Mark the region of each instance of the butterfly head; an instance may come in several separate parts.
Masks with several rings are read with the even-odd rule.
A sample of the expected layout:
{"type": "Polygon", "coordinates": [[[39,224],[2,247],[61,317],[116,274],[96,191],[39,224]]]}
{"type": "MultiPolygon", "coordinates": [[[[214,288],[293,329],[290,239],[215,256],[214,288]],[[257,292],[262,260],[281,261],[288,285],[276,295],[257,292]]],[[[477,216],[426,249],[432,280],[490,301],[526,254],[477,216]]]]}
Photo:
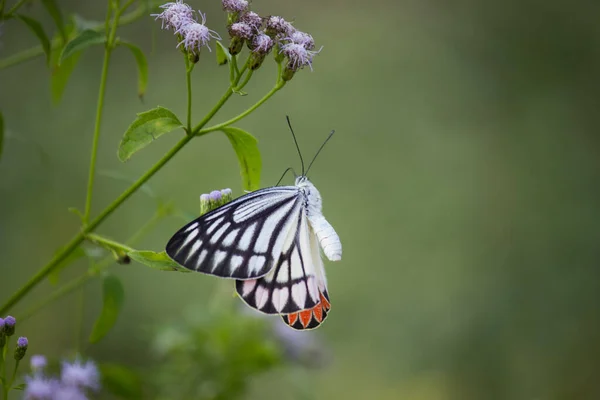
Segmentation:
{"type": "Polygon", "coordinates": [[[322,207],[322,202],[320,194],[316,187],[315,187],[305,175],[301,175],[296,178],[295,184],[304,195],[306,199],[306,203],[310,213],[311,211],[321,213],[322,207]]]}

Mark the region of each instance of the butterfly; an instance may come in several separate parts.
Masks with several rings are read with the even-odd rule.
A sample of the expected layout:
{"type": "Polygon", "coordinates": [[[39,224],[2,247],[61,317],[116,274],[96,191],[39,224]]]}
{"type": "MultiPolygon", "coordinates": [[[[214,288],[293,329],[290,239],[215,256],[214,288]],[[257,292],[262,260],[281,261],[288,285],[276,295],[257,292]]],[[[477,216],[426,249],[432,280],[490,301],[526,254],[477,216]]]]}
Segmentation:
{"type": "MultiPolygon", "coordinates": [[[[317,328],[324,321],[331,308],[321,250],[330,261],[341,260],[342,248],[340,240],[334,229],[322,214],[322,201],[319,191],[309,180],[304,172],[304,164],[300,155],[303,173],[297,177],[293,186],[274,186],[251,192],[205,214],[181,228],[168,242],[165,252],[177,263],[191,270],[220,277],[235,279],[236,291],[246,304],[263,313],[280,315],[285,323],[294,329],[301,330],[317,328]]],[[[331,137],[333,131],[318,151],[317,155],[331,137]]],[[[299,153],[299,149],[294,134],[294,140],[299,153]]]]}

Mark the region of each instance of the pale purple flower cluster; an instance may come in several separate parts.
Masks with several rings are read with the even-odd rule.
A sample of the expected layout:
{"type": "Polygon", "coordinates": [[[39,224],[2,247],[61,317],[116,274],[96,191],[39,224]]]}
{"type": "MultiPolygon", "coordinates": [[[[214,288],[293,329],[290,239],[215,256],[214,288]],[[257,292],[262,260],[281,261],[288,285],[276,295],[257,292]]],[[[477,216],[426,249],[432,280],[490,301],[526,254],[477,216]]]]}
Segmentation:
{"type": "Polygon", "coordinates": [[[82,362],[78,359],[72,363],[64,362],[62,364],[60,379],[52,377],[45,376],[43,372],[47,362],[44,356],[36,355],[31,358],[32,375],[26,378],[27,385],[24,394],[24,399],[29,400],[88,400],[88,391],[98,391],[100,388],[100,374],[95,364],[91,361],[82,362]]]}
{"type": "MultiPolygon", "coordinates": [[[[289,22],[279,16],[270,16],[266,18],[262,18],[254,12],[245,10],[242,6],[235,8],[237,13],[229,26],[228,30],[232,39],[229,50],[232,55],[237,55],[245,42],[251,51],[250,68],[254,70],[261,66],[265,56],[277,45],[276,61],[280,62],[286,59],[286,70],[283,78],[288,81],[298,69],[308,66],[312,69],[313,57],[320,51],[314,51],[315,45],[313,37],[309,34],[298,30],[289,22]]],[[[223,8],[229,12],[233,12],[235,0],[222,0],[223,8]]]]}
{"type": "Polygon", "coordinates": [[[178,0],[175,2],[170,2],[160,6],[164,11],[159,14],[150,14],[158,19],[162,19],[162,23],[161,27],[164,29],[171,29],[175,31],[179,30],[183,25],[194,22],[194,10],[189,5],[182,2],[182,0],[178,0]]]}
{"type": "Polygon", "coordinates": [[[222,0],[223,11],[224,10],[230,13],[239,13],[247,10],[248,6],[248,1],[246,0],[222,0]]]}
{"type": "Polygon", "coordinates": [[[182,46],[189,52],[196,55],[200,53],[202,47],[205,46],[211,51],[209,44],[210,39],[221,39],[218,33],[205,26],[206,20],[206,15],[199,11],[197,13],[200,16],[201,22],[197,22],[196,13],[188,4],[183,3],[182,0],[178,0],[175,2],[166,3],[160,7],[165,10],[159,14],[151,14],[158,19],[162,19],[162,28],[171,29],[182,39],[176,47],[182,46]]]}

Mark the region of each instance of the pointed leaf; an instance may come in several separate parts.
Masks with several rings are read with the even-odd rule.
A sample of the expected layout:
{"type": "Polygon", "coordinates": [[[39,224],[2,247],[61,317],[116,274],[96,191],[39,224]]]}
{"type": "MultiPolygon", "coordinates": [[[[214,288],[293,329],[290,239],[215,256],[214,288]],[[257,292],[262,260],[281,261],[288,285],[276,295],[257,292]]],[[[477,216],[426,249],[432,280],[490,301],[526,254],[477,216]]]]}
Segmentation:
{"type": "Polygon", "coordinates": [[[102,378],[102,387],[118,397],[126,399],[139,399],[143,398],[143,387],[141,378],[137,373],[127,367],[116,364],[100,364],[100,374],[102,378]]]}
{"type": "Polygon", "coordinates": [[[175,129],[183,126],[175,114],[169,110],[160,106],[156,108],[139,114],[134,122],[133,122],[125,133],[119,147],[118,154],[119,159],[124,162],[128,160],[132,154],[138,151],[146,146],[158,137],[175,129]]]}
{"type": "Polygon", "coordinates": [[[260,188],[260,178],[262,163],[260,153],[257,146],[257,139],[247,132],[241,129],[233,127],[227,127],[220,129],[226,134],[232,145],[238,157],[244,190],[253,191],[260,188]]]}
{"type": "Polygon", "coordinates": [[[231,56],[228,49],[224,47],[220,41],[217,41],[216,48],[216,56],[217,64],[219,65],[223,65],[227,64],[228,61],[231,61],[231,56]]]}
{"type": "Polygon", "coordinates": [[[64,42],[67,40],[67,35],[63,20],[63,18],[59,8],[55,1],[56,0],[42,0],[42,3],[54,21],[57,28],[64,42]]]}
{"type": "Polygon", "coordinates": [[[90,343],[96,343],[106,335],[115,324],[123,303],[124,297],[124,289],[119,279],[115,276],[109,275],[104,279],[103,286],[103,307],[100,315],[93,328],[89,339],[90,343]]]}
{"type": "Polygon", "coordinates": [[[28,28],[36,35],[40,42],[44,52],[46,55],[46,60],[49,64],[51,46],[50,42],[41,24],[36,20],[26,16],[18,14],[16,18],[20,20],[27,25],[28,28]]]}
{"type": "Polygon", "coordinates": [[[4,139],[4,121],[2,112],[0,112],[0,159],[2,155],[2,154],[4,139]]]}
{"type": "Polygon", "coordinates": [[[170,258],[168,256],[165,251],[158,253],[151,251],[133,251],[128,253],[130,258],[149,267],[164,271],[168,271],[189,272],[191,271],[183,267],[182,267],[170,258]]]}
{"type": "Polygon", "coordinates": [[[70,76],[76,65],[77,64],[82,53],[81,52],[77,52],[67,59],[63,61],[59,66],[58,63],[54,64],[51,79],[51,87],[52,99],[55,104],[59,103],[61,99],[65,89],[70,76]]]}
{"type": "Polygon", "coordinates": [[[120,41],[119,44],[123,45],[129,49],[132,53],[136,61],[137,66],[138,70],[138,96],[142,99],[146,91],[148,80],[148,66],[146,58],[142,50],[137,46],[128,42],[120,41]]]}
{"type": "Polygon", "coordinates": [[[22,383],[18,385],[12,387],[12,390],[17,390],[22,391],[26,388],[26,384],[24,383],[22,383]]]}
{"type": "Polygon", "coordinates": [[[59,62],[58,64],[60,65],[67,59],[76,53],[81,51],[93,45],[101,44],[105,43],[106,38],[104,34],[96,31],[90,30],[85,30],[72,40],[66,44],[60,56],[59,62]]]}

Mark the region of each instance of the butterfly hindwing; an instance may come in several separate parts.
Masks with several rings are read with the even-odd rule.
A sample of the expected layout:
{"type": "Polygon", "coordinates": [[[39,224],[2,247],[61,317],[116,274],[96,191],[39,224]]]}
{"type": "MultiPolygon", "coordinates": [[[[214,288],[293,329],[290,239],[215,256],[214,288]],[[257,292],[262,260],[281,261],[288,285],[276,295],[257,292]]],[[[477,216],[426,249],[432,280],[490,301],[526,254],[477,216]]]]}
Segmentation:
{"type": "Polygon", "coordinates": [[[302,208],[302,204],[297,187],[290,186],[263,189],[243,196],[212,211],[187,224],[171,238],[166,247],[167,254],[175,261],[188,269],[217,276],[244,280],[264,276],[273,268],[281,253],[283,245],[291,227],[295,224],[302,208]]]}
{"type": "Polygon", "coordinates": [[[291,230],[283,245],[281,257],[277,261],[275,267],[265,276],[258,279],[235,282],[237,292],[248,305],[262,312],[269,314],[301,314],[304,319],[300,324],[303,328],[298,328],[292,323],[287,324],[297,329],[307,329],[318,326],[325,318],[330,307],[323,264],[320,254],[318,240],[303,211],[298,217],[295,229],[291,230]],[[305,314],[310,311],[311,315],[310,320],[305,314]],[[327,302],[327,308],[322,307],[327,302]]]}

